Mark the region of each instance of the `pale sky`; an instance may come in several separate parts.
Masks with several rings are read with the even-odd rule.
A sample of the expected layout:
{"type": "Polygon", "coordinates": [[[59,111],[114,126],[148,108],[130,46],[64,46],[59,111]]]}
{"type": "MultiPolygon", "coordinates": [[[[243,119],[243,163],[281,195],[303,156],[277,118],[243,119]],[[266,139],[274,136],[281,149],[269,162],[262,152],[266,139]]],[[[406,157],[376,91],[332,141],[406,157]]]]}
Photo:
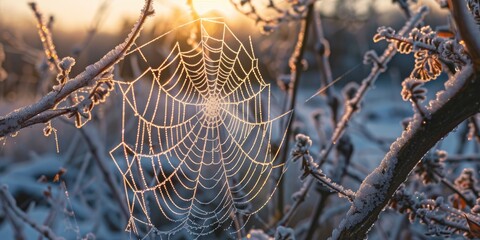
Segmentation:
{"type": "MultiPolygon", "coordinates": [[[[83,29],[87,30],[91,23],[98,9],[105,0],[19,0],[0,0],[0,23],[15,26],[24,26],[30,24],[34,27],[35,21],[33,15],[28,5],[29,2],[33,1],[37,2],[38,7],[46,17],[52,14],[55,16],[55,27],[67,29],[72,25],[73,30],[83,29]]],[[[127,18],[136,19],[143,5],[144,0],[107,0],[108,9],[106,13],[103,17],[99,31],[118,32],[119,23],[121,23],[127,18]]],[[[236,11],[230,3],[230,0],[193,0],[194,5],[200,14],[210,10],[216,10],[222,13],[231,20],[232,16],[238,16],[236,11]]],[[[157,17],[166,15],[173,7],[181,7],[185,9],[186,14],[188,10],[185,4],[186,0],[154,0],[154,7],[157,17]]],[[[375,2],[375,7],[381,11],[397,8],[391,1],[380,0],[375,2]]],[[[323,8],[328,8],[330,4],[328,0],[325,0],[321,2],[323,8]]],[[[431,0],[420,0],[425,3],[433,1],[431,0]]]]}
{"type": "MultiPolygon", "coordinates": [[[[36,0],[37,5],[45,17],[53,14],[56,20],[54,25],[63,28],[67,28],[72,25],[75,29],[83,27],[87,29],[95,15],[96,11],[105,0],[36,0]]],[[[102,23],[100,31],[114,31],[118,30],[118,23],[128,17],[135,20],[142,8],[144,0],[108,0],[108,9],[102,23]]],[[[34,0],[0,0],[0,21],[6,24],[20,24],[26,20],[34,22],[32,14],[28,4],[34,0]]],[[[193,0],[199,12],[211,10],[218,10],[228,14],[234,11],[233,6],[230,5],[229,0],[193,0]]],[[[187,8],[184,4],[185,0],[154,0],[154,7],[157,15],[165,14],[173,6],[179,6],[187,8]]]]}

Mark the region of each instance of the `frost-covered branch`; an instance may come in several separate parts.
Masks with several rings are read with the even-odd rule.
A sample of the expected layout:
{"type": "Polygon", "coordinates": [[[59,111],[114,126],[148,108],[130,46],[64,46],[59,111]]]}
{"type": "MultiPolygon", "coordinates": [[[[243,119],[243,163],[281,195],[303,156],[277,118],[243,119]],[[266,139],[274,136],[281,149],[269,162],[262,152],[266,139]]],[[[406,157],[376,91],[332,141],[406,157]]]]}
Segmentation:
{"type": "Polygon", "coordinates": [[[0,187],[0,199],[2,203],[15,215],[10,217],[17,217],[22,221],[26,223],[41,234],[48,239],[53,240],[60,240],[65,238],[58,237],[49,227],[41,225],[32,220],[27,214],[17,207],[15,200],[12,195],[8,192],[8,188],[4,185],[0,187]]]}
{"type": "Polygon", "coordinates": [[[139,19],[128,36],[125,41],[116,47],[95,63],[87,67],[84,71],[68,81],[60,88],[52,90],[37,102],[28,106],[23,107],[12,112],[0,119],[0,138],[9,134],[14,133],[26,126],[27,121],[29,126],[38,123],[47,122],[56,115],[49,114],[36,117],[40,114],[46,111],[55,109],[58,103],[64,100],[74,92],[84,87],[93,85],[101,78],[102,74],[109,71],[115,64],[122,60],[139,35],[147,17],[153,14],[152,4],[152,0],[146,0],[139,19]]]}
{"type": "MultiPolygon", "coordinates": [[[[357,91],[354,98],[348,101],[347,109],[345,111],[340,121],[335,129],[335,133],[322,151],[318,161],[320,167],[324,164],[339,138],[342,136],[347,126],[349,121],[358,108],[360,103],[367,91],[373,84],[380,74],[385,70],[385,66],[396,53],[395,47],[391,43],[388,48],[384,52],[381,58],[377,57],[371,72],[368,77],[364,79],[361,86],[357,91]]],[[[310,188],[315,181],[313,178],[307,178],[300,190],[295,193],[293,198],[294,202],[283,218],[279,221],[278,225],[284,225],[288,223],[295,212],[304,200],[310,188]]],[[[400,32],[403,34],[407,33],[421,22],[427,11],[427,8],[421,8],[405,25],[400,32]]]]}
{"type": "Polygon", "coordinates": [[[431,102],[427,109],[430,113],[430,121],[425,121],[418,115],[410,122],[406,131],[391,145],[390,150],[377,168],[364,180],[356,194],[355,201],[345,217],[333,234],[333,239],[364,238],[382,210],[396,190],[427,151],[460,123],[479,111],[477,104],[480,104],[480,96],[476,93],[480,87],[480,79],[475,75],[472,67],[467,66],[448,80],[445,84],[446,90],[436,94],[437,98],[431,102]]]}
{"type": "MultiPolygon", "coordinates": [[[[342,117],[335,129],[335,131],[332,137],[332,143],[335,144],[345,131],[347,124],[350,120],[354,114],[360,108],[360,104],[369,88],[373,85],[380,74],[386,70],[386,66],[397,52],[394,44],[390,44],[381,56],[377,56],[374,52],[368,52],[365,56],[365,62],[369,62],[373,64],[372,70],[371,71],[367,78],[364,79],[355,96],[355,97],[348,101],[348,106],[345,110],[345,112],[342,117]]],[[[411,31],[415,27],[421,22],[428,11],[428,8],[424,6],[420,8],[418,12],[411,18],[399,32],[400,35],[404,35],[411,31]]]]}
{"type": "Polygon", "coordinates": [[[338,193],[339,195],[347,198],[351,201],[353,201],[355,197],[353,192],[348,189],[344,189],[344,187],[335,183],[322,172],[318,165],[314,162],[313,157],[309,154],[309,149],[312,143],[309,137],[299,133],[296,137],[297,143],[295,148],[292,153],[295,161],[301,159],[302,163],[302,169],[304,172],[301,178],[302,180],[310,175],[314,178],[321,184],[330,190],[330,191],[338,193]]]}

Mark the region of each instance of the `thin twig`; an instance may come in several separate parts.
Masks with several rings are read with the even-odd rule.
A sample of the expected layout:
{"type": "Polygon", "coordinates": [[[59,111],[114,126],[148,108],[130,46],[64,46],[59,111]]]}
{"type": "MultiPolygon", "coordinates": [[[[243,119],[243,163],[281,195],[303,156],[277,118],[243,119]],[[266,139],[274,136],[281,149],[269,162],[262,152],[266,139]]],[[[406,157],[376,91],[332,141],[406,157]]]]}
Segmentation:
{"type": "Polygon", "coordinates": [[[0,187],[0,199],[2,200],[3,204],[5,204],[9,210],[22,221],[26,223],[41,234],[48,239],[52,240],[56,240],[65,239],[61,237],[59,237],[54,233],[52,229],[46,226],[40,225],[30,218],[27,214],[17,207],[15,200],[12,195],[8,192],[8,188],[4,185],[0,187]]]}
{"type": "MultiPolygon", "coordinates": [[[[303,62],[303,56],[306,48],[308,37],[309,29],[312,19],[314,4],[310,4],[308,7],[307,14],[303,20],[301,21],[301,25],[296,45],[293,53],[290,59],[289,64],[291,71],[291,77],[289,85],[289,89],[288,100],[289,103],[286,110],[292,110],[295,106],[296,100],[297,90],[303,67],[302,60],[303,62]]],[[[279,212],[281,217],[283,216],[284,206],[284,197],[285,193],[284,189],[285,187],[284,178],[281,177],[278,190],[278,202],[277,209],[279,212]]],[[[286,128],[286,137],[283,150],[280,158],[282,162],[285,162],[288,156],[289,150],[290,136],[289,136],[291,129],[293,121],[288,121],[286,128]]],[[[290,119],[294,119],[295,112],[292,111],[290,119]]],[[[281,173],[282,169],[279,169],[279,173],[281,173]]]]}

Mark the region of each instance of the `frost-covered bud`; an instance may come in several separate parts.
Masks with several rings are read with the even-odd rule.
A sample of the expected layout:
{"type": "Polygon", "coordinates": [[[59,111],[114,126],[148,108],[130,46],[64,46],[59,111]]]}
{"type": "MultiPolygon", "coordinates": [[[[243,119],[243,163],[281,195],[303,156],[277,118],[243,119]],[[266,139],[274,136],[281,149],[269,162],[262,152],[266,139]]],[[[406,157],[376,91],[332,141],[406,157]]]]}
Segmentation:
{"type": "Polygon", "coordinates": [[[386,37],[391,36],[395,34],[395,30],[393,28],[389,27],[382,26],[377,29],[377,34],[374,35],[373,40],[375,42],[377,42],[385,39],[386,37]]]}
{"type": "MultiPolygon", "coordinates": [[[[75,59],[71,57],[65,57],[58,63],[58,67],[62,70],[61,71],[57,76],[57,80],[60,85],[66,84],[64,83],[68,80],[69,76],[68,76],[70,72],[73,65],[75,65],[75,59]]],[[[58,91],[59,90],[58,86],[57,88],[53,88],[58,91]]]]}
{"type": "Polygon", "coordinates": [[[70,57],[65,57],[58,63],[58,67],[67,73],[69,73],[70,72],[72,67],[74,66],[76,62],[74,58],[70,57]]]}
{"type": "Polygon", "coordinates": [[[295,156],[308,154],[308,151],[312,144],[312,142],[309,136],[302,134],[297,134],[295,138],[296,142],[295,148],[292,151],[292,155],[294,155],[295,156]]]}
{"type": "Polygon", "coordinates": [[[448,157],[448,153],[446,151],[442,150],[436,150],[435,154],[436,154],[440,162],[444,162],[447,158],[448,157]]]}
{"type": "Polygon", "coordinates": [[[457,40],[450,40],[442,41],[438,48],[441,57],[455,64],[460,65],[464,65],[467,60],[468,56],[465,52],[464,46],[456,41],[457,40]]]}

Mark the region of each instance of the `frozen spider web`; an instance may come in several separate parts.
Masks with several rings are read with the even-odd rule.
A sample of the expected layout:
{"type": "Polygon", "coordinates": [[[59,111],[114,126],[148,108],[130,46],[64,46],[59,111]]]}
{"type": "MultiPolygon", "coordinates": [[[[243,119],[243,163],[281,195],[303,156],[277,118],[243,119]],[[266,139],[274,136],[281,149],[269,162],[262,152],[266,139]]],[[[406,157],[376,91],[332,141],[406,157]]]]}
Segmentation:
{"type": "Polygon", "coordinates": [[[250,217],[265,206],[275,191],[278,181],[272,181],[272,173],[277,167],[284,172],[284,164],[275,161],[286,133],[277,120],[288,118],[289,112],[272,117],[271,96],[270,86],[262,78],[252,49],[248,50],[222,21],[201,19],[176,29],[132,50],[129,55],[138,55],[138,64],[146,68],[130,81],[117,82],[123,98],[122,125],[122,142],[111,151],[111,155],[122,175],[130,214],[127,230],[138,233],[140,225],[161,235],[171,236],[181,230],[196,238],[210,234],[222,228],[231,233],[242,229],[250,217]],[[173,34],[179,38],[191,34],[191,28],[196,29],[196,40],[189,37],[191,43],[176,41],[170,52],[159,58],[154,44],[173,34]]]}

